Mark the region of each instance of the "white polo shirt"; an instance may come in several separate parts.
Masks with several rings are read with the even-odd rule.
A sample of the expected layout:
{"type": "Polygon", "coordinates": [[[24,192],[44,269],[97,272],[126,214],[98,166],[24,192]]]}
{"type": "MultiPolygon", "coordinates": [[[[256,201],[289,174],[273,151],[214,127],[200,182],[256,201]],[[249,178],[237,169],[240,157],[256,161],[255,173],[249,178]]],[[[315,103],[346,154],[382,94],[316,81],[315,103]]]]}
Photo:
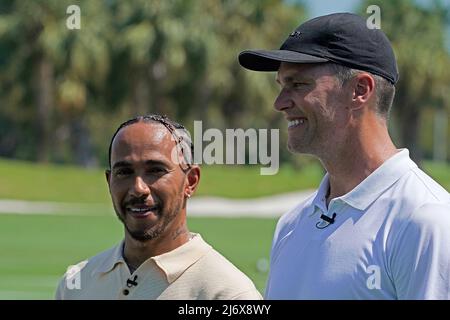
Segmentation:
{"type": "Polygon", "coordinates": [[[235,299],[258,300],[263,299],[250,279],[203,240],[199,234],[190,234],[194,237],[190,241],[171,251],[148,259],[131,274],[122,254],[123,242],[117,246],[78,264],[65,274],[58,287],[56,294],[56,299],[132,299],[196,300],[235,299]]]}
{"type": "Polygon", "coordinates": [[[266,299],[450,299],[450,194],[416,166],[409,156],[408,149],[403,149],[378,168],[350,192],[332,200],[327,208],[325,199],[329,185],[328,174],[324,177],[317,192],[308,199],[280,218],[275,232],[271,254],[271,267],[266,292],[266,299]],[[335,222],[331,224],[321,222],[321,214],[331,217],[336,213],[335,222]]]}

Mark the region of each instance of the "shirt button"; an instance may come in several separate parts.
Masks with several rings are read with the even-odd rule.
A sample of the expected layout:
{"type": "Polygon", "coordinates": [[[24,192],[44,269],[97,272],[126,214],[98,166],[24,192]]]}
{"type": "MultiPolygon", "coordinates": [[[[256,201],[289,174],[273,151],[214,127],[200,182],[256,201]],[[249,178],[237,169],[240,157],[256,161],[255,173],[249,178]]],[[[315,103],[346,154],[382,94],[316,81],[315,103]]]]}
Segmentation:
{"type": "Polygon", "coordinates": [[[129,290],[128,289],[124,289],[123,292],[124,295],[128,295],[129,294],[129,290]]]}

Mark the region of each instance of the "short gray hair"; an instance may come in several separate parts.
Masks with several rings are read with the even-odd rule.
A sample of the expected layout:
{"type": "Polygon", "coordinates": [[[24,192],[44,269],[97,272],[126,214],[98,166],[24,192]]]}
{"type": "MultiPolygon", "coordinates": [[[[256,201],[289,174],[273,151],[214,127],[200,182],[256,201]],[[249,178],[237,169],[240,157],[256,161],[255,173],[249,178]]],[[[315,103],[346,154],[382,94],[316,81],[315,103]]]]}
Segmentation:
{"type": "MultiPolygon", "coordinates": [[[[394,99],[395,93],[395,86],[390,82],[386,79],[380,76],[367,72],[373,77],[375,81],[376,93],[376,99],[377,113],[381,116],[387,120],[389,117],[390,110],[394,99]]],[[[332,71],[333,71],[341,86],[356,75],[365,71],[354,69],[348,67],[333,63],[326,63],[332,71]]]]}

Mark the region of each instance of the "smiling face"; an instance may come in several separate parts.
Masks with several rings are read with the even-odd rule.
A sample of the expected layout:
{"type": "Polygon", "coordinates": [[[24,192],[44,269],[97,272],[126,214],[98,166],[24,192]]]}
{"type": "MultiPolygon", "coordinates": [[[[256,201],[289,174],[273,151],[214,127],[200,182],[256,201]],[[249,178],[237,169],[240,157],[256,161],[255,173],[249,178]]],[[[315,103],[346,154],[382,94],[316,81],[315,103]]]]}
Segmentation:
{"type": "Polygon", "coordinates": [[[292,152],[312,154],[320,156],[324,152],[333,149],[334,145],[345,138],[345,126],[348,121],[349,113],[345,105],[345,98],[350,97],[350,93],[343,88],[328,67],[322,64],[295,64],[282,62],[278,71],[277,81],[282,88],[274,104],[275,109],[284,113],[288,124],[288,149],[292,152]]]}
{"type": "Polygon", "coordinates": [[[198,167],[185,173],[179,166],[171,160],[171,153],[176,144],[166,127],[156,122],[138,122],[120,129],[113,142],[111,153],[111,171],[106,172],[107,179],[114,208],[119,219],[123,222],[127,234],[136,240],[141,241],[151,240],[175,232],[177,227],[186,223],[186,196],[194,191],[198,180],[198,167]]]}

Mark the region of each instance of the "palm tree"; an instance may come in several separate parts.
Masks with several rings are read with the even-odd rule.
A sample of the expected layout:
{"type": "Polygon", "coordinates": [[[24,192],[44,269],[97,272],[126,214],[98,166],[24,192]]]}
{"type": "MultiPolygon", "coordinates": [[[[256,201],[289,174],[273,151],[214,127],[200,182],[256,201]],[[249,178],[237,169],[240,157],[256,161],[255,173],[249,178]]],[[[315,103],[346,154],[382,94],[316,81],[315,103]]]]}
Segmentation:
{"type": "Polygon", "coordinates": [[[39,161],[45,162],[49,160],[52,125],[52,117],[54,113],[55,97],[55,71],[60,61],[59,57],[63,52],[64,30],[59,23],[60,18],[65,12],[64,2],[50,0],[46,2],[10,1],[3,4],[4,13],[0,18],[6,27],[3,31],[3,38],[8,40],[11,53],[3,66],[5,74],[3,85],[9,89],[4,95],[18,94],[15,99],[24,114],[31,114],[25,110],[30,108],[35,109],[28,121],[30,126],[35,128],[35,133],[30,140],[34,142],[30,148],[35,154],[35,158],[39,161]]]}
{"type": "Polygon", "coordinates": [[[14,133],[20,135],[17,141],[17,149],[22,143],[29,146],[25,157],[47,163],[53,154],[58,153],[58,145],[65,145],[68,139],[73,147],[68,151],[69,157],[78,157],[81,164],[86,161],[86,139],[89,135],[83,118],[89,102],[89,91],[99,91],[104,84],[109,70],[109,36],[111,31],[107,4],[103,1],[83,1],[79,3],[82,9],[82,30],[69,30],[66,26],[66,10],[72,1],[47,0],[38,2],[28,1],[10,1],[2,4],[4,13],[0,17],[0,26],[7,26],[1,31],[3,39],[2,43],[8,43],[8,50],[11,52],[2,66],[2,75],[3,99],[12,100],[21,108],[22,118],[16,119],[16,124],[32,128],[25,131],[24,136],[15,130],[14,133]],[[71,133],[58,144],[58,135],[65,126],[71,133]]]}
{"type": "Polygon", "coordinates": [[[391,41],[396,55],[400,74],[400,79],[396,86],[396,94],[393,110],[401,144],[409,149],[412,158],[420,164],[423,156],[419,141],[421,130],[421,116],[427,107],[441,108],[445,106],[450,107],[450,98],[448,91],[450,58],[449,53],[445,45],[445,26],[448,9],[436,2],[426,7],[417,5],[414,1],[404,0],[387,1],[366,1],[366,5],[362,7],[364,14],[366,6],[376,4],[381,8],[381,27],[391,41]]]}

